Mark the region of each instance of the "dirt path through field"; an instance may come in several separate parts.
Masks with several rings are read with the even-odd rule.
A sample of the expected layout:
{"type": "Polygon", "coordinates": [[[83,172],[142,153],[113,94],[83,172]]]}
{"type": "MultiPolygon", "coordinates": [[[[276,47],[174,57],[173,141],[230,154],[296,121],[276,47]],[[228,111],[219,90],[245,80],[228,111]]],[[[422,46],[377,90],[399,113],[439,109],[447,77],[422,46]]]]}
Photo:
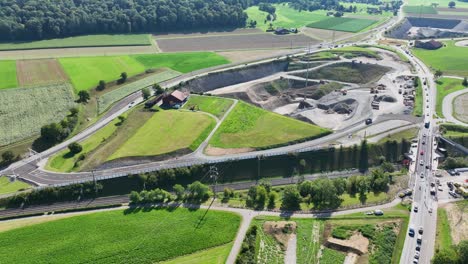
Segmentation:
{"type": "Polygon", "coordinates": [[[297,238],[296,234],[292,234],[288,242],[287,249],[285,253],[285,257],[284,259],[286,264],[295,264],[297,261],[296,251],[297,245],[297,238]]]}

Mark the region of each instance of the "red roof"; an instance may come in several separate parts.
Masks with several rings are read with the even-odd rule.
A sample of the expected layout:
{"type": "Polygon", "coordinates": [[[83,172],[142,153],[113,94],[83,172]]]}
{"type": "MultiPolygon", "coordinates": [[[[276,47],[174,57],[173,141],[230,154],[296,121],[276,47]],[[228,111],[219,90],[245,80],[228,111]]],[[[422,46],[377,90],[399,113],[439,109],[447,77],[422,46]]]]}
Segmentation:
{"type": "Polygon", "coordinates": [[[171,93],[171,97],[172,96],[177,99],[181,101],[181,102],[185,100],[189,95],[188,93],[185,93],[178,90],[175,90],[175,91],[171,93]]]}

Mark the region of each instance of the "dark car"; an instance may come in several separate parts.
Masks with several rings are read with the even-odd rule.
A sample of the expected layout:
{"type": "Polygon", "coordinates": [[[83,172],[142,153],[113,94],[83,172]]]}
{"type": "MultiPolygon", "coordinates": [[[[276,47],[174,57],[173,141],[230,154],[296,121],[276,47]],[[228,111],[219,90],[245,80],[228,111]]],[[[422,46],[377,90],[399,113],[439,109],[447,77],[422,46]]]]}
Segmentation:
{"type": "Polygon", "coordinates": [[[365,120],[365,124],[368,125],[372,124],[372,119],[369,118],[365,120]]]}

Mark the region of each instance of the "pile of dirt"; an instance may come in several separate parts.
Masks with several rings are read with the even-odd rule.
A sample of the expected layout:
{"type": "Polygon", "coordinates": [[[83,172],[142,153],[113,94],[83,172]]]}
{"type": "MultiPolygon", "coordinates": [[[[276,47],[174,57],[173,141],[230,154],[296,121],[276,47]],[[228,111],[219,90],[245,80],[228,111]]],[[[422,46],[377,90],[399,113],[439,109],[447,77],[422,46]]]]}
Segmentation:
{"type": "Polygon", "coordinates": [[[327,247],[335,249],[340,251],[347,252],[352,252],[357,254],[360,255],[366,254],[368,251],[369,243],[369,239],[365,237],[359,232],[354,232],[352,236],[349,239],[345,240],[329,237],[326,243],[325,243],[327,247]]]}
{"type": "Polygon", "coordinates": [[[273,62],[263,63],[241,68],[211,73],[186,82],[183,88],[186,88],[193,92],[207,92],[215,89],[258,79],[286,70],[289,62],[282,60],[278,60],[273,62]]]}
{"type": "Polygon", "coordinates": [[[265,233],[272,236],[279,244],[281,248],[284,252],[287,248],[290,237],[296,232],[296,222],[290,221],[266,221],[263,225],[263,229],[265,233]]]}

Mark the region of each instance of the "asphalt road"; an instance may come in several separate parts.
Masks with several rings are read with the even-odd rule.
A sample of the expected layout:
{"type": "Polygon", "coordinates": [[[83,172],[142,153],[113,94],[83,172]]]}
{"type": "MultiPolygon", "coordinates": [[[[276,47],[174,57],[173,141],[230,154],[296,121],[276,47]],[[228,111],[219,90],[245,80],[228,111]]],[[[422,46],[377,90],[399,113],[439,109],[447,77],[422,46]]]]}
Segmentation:
{"type": "Polygon", "coordinates": [[[433,172],[437,167],[437,161],[432,158],[435,157],[434,133],[436,128],[436,123],[433,118],[435,111],[436,93],[436,87],[433,75],[429,69],[420,61],[410,54],[408,57],[412,62],[415,67],[419,77],[423,80],[427,80],[427,85],[423,85],[423,95],[424,101],[423,105],[424,111],[425,123],[429,123],[429,127],[422,126],[419,133],[419,137],[418,147],[416,153],[416,159],[412,165],[414,169],[410,179],[410,184],[413,188],[413,208],[410,216],[409,227],[414,229],[416,234],[412,237],[408,234],[409,228],[407,231],[407,236],[400,261],[401,264],[416,263],[429,263],[434,253],[435,238],[437,217],[437,196],[431,195],[430,188],[430,183],[435,181],[433,172]],[[419,229],[422,229],[421,242],[418,243],[419,229]],[[416,251],[416,246],[419,246],[420,250],[416,251]]]}

